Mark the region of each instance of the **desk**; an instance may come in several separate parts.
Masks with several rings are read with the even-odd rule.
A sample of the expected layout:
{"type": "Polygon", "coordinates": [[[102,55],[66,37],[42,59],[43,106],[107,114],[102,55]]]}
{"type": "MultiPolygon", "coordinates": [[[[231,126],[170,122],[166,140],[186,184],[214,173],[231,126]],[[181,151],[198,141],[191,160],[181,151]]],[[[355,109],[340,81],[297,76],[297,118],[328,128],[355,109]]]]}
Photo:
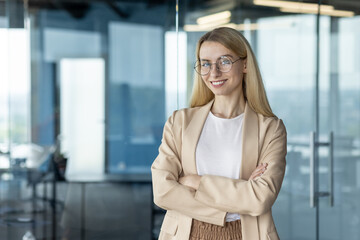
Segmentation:
{"type": "Polygon", "coordinates": [[[85,199],[86,193],[86,184],[103,183],[136,183],[151,184],[151,173],[133,174],[128,173],[124,174],[87,174],[81,173],[79,174],[66,175],[67,182],[71,183],[80,184],[81,188],[80,199],[81,197],[80,204],[80,232],[81,240],[86,240],[86,203],[85,199]]]}

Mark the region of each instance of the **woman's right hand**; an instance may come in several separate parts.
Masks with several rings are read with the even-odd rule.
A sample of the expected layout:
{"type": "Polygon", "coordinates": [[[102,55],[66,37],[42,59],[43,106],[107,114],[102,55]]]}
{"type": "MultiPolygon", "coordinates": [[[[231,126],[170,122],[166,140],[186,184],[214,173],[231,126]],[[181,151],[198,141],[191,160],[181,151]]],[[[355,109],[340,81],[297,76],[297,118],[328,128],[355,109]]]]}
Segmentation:
{"type": "Polygon", "coordinates": [[[253,180],[258,177],[259,177],[265,172],[266,168],[269,165],[266,163],[261,163],[252,173],[249,179],[249,180],[253,180]]]}

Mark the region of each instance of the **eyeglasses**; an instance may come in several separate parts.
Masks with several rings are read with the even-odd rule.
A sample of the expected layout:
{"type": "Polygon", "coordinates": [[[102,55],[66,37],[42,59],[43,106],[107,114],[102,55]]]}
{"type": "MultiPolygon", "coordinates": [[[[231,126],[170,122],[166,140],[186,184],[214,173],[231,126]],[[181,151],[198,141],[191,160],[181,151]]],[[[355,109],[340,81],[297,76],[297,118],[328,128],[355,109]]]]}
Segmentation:
{"type": "Polygon", "coordinates": [[[228,57],[226,56],[220,56],[222,57],[218,58],[216,62],[214,63],[204,60],[199,60],[195,63],[195,67],[194,68],[196,72],[202,76],[204,76],[210,73],[213,64],[217,65],[216,66],[216,69],[221,72],[224,73],[229,72],[231,69],[233,64],[241,59],[246,59],[243,57],[239,57],[237,60],[233,61],[228,57]]]}

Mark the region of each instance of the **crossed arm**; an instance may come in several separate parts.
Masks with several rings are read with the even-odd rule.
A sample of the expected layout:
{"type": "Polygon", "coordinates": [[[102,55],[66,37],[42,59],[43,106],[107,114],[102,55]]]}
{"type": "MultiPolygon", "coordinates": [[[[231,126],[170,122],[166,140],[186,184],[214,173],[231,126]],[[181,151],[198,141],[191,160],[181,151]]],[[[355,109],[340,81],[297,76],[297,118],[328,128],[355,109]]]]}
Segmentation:
{"type": "MultiPolygon", "coordinates": [[[[195,190],[198,190],[200,184],[201,178],[201,176],[197,175],[189,175],[181,177],[180,177],[178,182],[183,185],[186,186],[187,186],[195,190]]],[[[266,163],[261,163],[252,173],[249,179],[250,180],[255,180],[256,178],[261,176],[265,171],[268,164],[266,163]]]]}

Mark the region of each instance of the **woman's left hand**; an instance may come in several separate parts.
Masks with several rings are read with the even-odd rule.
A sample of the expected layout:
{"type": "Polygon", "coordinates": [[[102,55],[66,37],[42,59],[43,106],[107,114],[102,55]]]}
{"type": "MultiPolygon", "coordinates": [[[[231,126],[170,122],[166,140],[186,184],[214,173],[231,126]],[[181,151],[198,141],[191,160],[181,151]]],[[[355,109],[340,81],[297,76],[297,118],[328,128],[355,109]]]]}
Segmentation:
{"type": "Polygon", "coordinates": [[[197,175],[186,175],[188,176],[181,177],[178,182],[183,185],[195,189],[193,190],[198,190],[200,184],[201,176],[197,175]]]}

